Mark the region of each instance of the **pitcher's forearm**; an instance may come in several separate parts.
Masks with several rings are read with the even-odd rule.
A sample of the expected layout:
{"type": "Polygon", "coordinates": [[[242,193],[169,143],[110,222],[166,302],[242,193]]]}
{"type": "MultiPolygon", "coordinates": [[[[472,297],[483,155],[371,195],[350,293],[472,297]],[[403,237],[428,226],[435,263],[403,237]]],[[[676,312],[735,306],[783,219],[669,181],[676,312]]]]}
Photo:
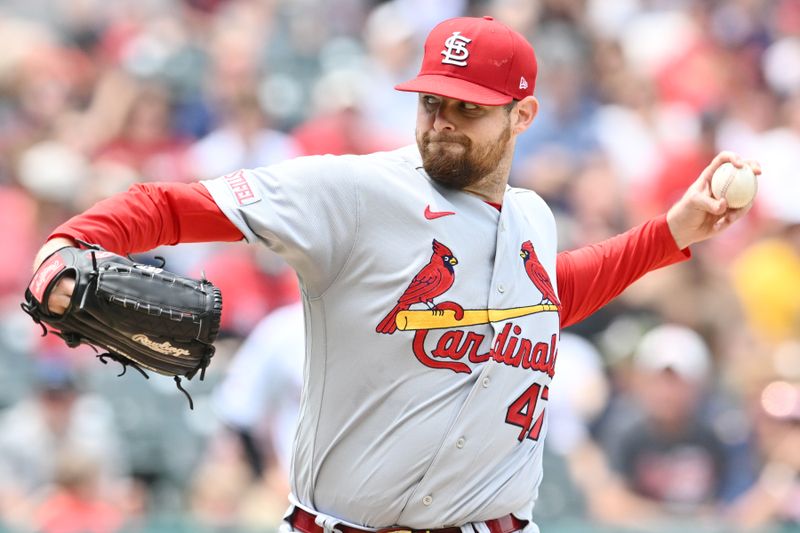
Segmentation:
{"type": "Polygon", "coordinates": [[[34,260],[33,269],[35,272],[43,261],[54,252],[64,247],[77,245],[75,241],[66,237],[54,237],[47,241],[39,250],[34,260]]]}
{"type": "Polygon", "coordinates": [[[221,211],[205,187],[199,183],[149,183],[135,185],[125,192],[99,202],[83,213],[72,218],[54,230],[50,238],[80,239],[100,246],[108,250],[121,255],[146,251],[162,245],[170,245],[187,242],[237,241],[243,239],[243,235],[221,211]]]}

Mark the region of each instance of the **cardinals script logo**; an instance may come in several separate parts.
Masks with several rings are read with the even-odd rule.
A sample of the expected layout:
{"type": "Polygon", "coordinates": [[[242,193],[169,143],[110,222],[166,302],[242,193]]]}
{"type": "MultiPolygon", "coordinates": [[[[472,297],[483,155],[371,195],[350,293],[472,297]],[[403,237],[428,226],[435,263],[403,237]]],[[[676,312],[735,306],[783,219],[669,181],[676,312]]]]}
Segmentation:
{"type": "Polygon", "coordinates": [[[504,423],[521,428],[516,437],[519,441],[540,439],[546,407],[537,408],[537,404],[544,406],[549,397],[549,387],[541,382],[542,374],[554,377],[557,354],[557,333],[552,333],[549,339],[536,341],[526,337],[522,328],[531,323],[514,320],[530,315],[548,312],[560,313],[561,303],[556,295],[547,272],[541,264],[531,241],[522,242],[520,253],[527,276],[541,295],[538,305],[501,309],[465,309],[454,301],[433,301],[446,293],[454,284],[458,261],[450,248],[434,239],[431,258],[414,277],[398,299],[396,304],[376,327],[376,333],[393,334],[397,331],[414,331],[412,350],[418,361],[429,368],[444,369],[459,373],[471,374],[473,369],[468,363],[481,364],[489,361],[538,374],[534,382],[508,406],[504,423]],[[490,349],[483,348],[488,335],[462,328],[505,321],[501,331],[489,338],[490,349]],[[445,330],[438,338],[431,339],[434,348],[426,347],[427,335],[434,330],[445,330]],[[425,305],[428,309],[410,309],[417,304],[425,305]]]}
{"type": "Polygon", "coordinates": [[[421,268],[398,299],[396,304],[376,327],[376,333],[393,334],[397,331],[414,331],[413,351],[418,360],[428,367],[448,369],[458,373],[472,373],[471,369],[463,360],[480,364],[491,359],[499,363],[554,375],[557,335],[553,334],[547,341],[534,342],[522,336],[523,328],[512,320],[538,313],[551,312],[559,313],[561,304],[554,290],[546,271],[539,261],[531,241],[522,243],[520,254],[526,274],[541,295],[539,303],[535,305],[502,309],[465,309],[454,301],[441,301],[437,304],[434,300],[445,294],[454,284],[458,262],[451,249],[435,239],[432,244],[433,253],[428,263],[421,268]],[[488,352],[480,353],[486,335],[471,331],[467,332],[461,328],[491,323],[506,322],[502,330],[494,339],[494,344],[488,352]],[[428,333],[434,330],[446,330],[429,354],[425,344],[428,333]],[[415,304],[424,304],[428,309],[411,309],[415,304]]]}

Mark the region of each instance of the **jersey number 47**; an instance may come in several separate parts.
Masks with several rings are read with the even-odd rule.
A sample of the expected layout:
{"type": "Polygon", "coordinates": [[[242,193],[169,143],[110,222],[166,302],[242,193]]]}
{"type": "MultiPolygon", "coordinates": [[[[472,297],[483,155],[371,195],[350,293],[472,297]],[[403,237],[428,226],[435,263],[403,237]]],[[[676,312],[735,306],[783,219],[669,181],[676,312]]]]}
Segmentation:
{"type": "Polygon", "coordinates": [[[538,441],[541,431],[544,419],[545,409],[543,408],[534,423],[534,417],[539,400],[547,401],[549,396],[549,387],[535,383],[514,400],[508,409],[505,422],[522,428],[517,439],[521,442],[526,438],[534,441],[538,441]]]}

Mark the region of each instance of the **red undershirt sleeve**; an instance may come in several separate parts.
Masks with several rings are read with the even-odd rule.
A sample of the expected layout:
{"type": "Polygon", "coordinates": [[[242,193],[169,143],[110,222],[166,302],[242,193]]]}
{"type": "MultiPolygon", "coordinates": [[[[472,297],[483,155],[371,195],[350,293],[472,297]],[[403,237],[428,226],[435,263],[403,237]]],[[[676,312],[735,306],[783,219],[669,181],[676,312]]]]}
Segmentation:
{"type": "Polygon", "coordinates": [[[559,253],[557,257],[557,279],[559,298],[562,304],[561,317],[561,328],[567,327],[581,321],[617,296],[626,288],[648,272],[688,259],[691,255],[688,249],[679,250],[666,222],[666,216],[662,215],[644,223],[624,233],[599,243],[574,250],[559,253]]]}
{"type": "MultiPolygon", "coordinates": [[[[126,192],[102,201],[83,213],[72,218],[54,230],[49,238],[67,237],[97,244],[113,252],[122,254],[142,252],[164,245],[193,242],[232,242],[242,240],[244,236],[221,211],[206,188],[200,183],[150,183],[134,185],[126,192]]],[[[689,250],[678,250],[667,225],[665,216],[661,216],[617,236],[597,244],[558,254],[557,273],[559,296],[562,303],[561,327],[568,327],[587,317],[618,295],[647,272],[690,258],[689,250]]]]}
{"type": "Polygon", "coordinates": [[[242,240],[244,236],[221,211],[206,188],[200,183],[149,183],[133,185],[128,191],[99,202],[83,213],[72,218],[54,230],[48,238],[67,237],[97,244],[110,251],[121,254],[142,252],[164,245],[172,245],[180,243],[221,241],[230,242],[242,240]]]}

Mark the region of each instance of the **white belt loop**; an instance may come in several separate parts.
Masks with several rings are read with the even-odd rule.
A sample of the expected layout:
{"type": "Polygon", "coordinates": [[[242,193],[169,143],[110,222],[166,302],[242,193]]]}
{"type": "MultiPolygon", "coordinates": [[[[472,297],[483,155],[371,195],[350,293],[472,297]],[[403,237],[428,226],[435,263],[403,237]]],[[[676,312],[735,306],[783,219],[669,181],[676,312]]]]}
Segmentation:
{"type": "Polygon", "coordinates": [[[461,527],[463,533],[490,533],[489,527],[487,526],[485,522],[473,522],[461,527]],[[474,530],[470,532],[467,528],[474,530]]]}
{"type": "Polygon", "coordinates": [[[343,533],[339,530],[334,527],[340,523],[331,517],[320,515],[319,514],[315,516],[315,522],[318,526],[322,527],[324,531],[323,533],[343,533]]]}

